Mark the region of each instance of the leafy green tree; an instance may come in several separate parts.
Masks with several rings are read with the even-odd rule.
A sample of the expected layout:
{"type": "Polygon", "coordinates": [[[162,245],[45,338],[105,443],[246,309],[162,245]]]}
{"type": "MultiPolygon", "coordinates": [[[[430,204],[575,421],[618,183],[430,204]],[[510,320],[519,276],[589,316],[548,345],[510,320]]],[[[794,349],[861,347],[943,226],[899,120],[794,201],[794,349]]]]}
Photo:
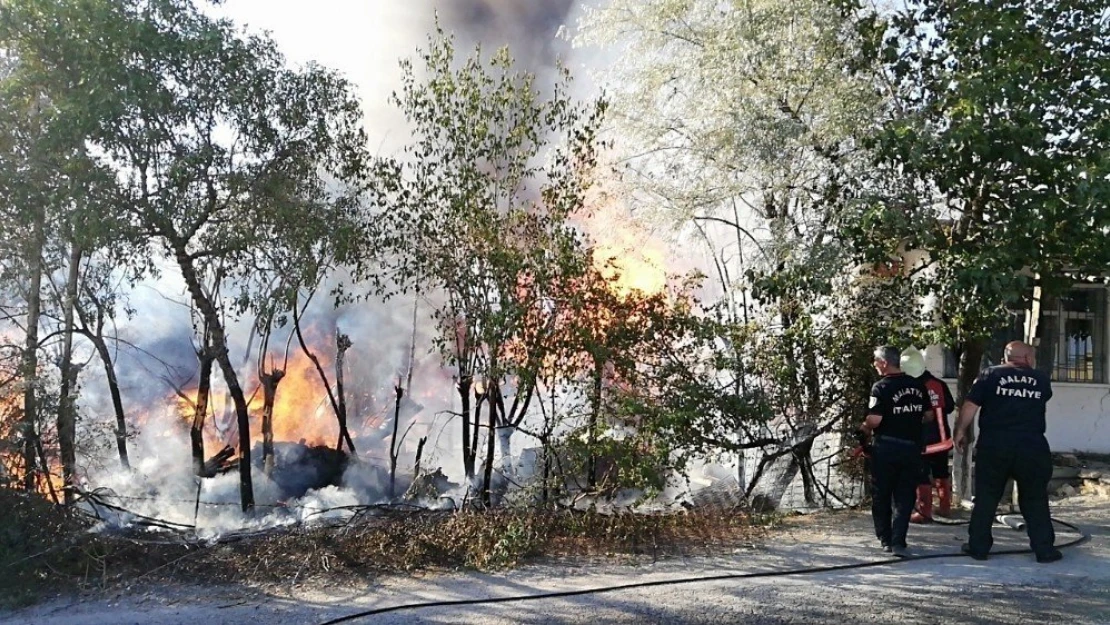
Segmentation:
{"type": "MultiPolygon", "coordinates": [[[[11,63],[3,82],[4,92],[0,100],[0,111],[3,115],[0,147],[3,151],[0,168],[0,208],[3,212],[4,235],[3,274],[7,292],[26,305],[22,309],[25,340],[21,348],[22,409],[17,413],[21,421],[18,430],[22,445],[23,486],[29,491],[35,488],[37,424],[40,418],[38,381],[39,377],[39,335],[45,267],[47,204],[57,185],[46,179],[46,168],[39,163],[52,161],[54,155],[39,138],[43,135],[40,111],[41,107],[37,94],[29,96],[20,89],[13,76],[15,63],[11,63]]],[[[7,315],[12,322],[18,313],[11,311],[7,315]]]]}
{"type": "Polygon", "coordinates": [[[73,500],[76,468],[76,370],[72,365],[75,304],[83,259],[89,250],[103,249],[113,219],[111,211],[105,209],[114,187],[109,172],[88,155],[82,136],[72,132],[60,110],[37,78],[32,61],[22,57],[7,36],[0,43],[4,52],[0,82],[0,199],[5,247],[0,279],[23,311],[19,327],[26,338],[22,347],[24,399],[22,408],[24,449],[25,487],[33,487],[36,454],[44,465],[47,460],[33,450],[37,443],[36,423],[42,423],[44,415],[38,395],[45,390],[39,353],[52,336],[62,335],[57,423],[58,441],[67,503],[73,500]],[[42,335],[48,317],[61,316],[61,329],[56,333],[42,335]],[[53,275],[66,275],[64,286],[54,286],[53,275]]]}
{"type": "Polygon", "coordinates": [[[403,89],[394,98],[413,126],[414,138],[400,161],[383,161],[378,168],[381,212],[372,238],[381,252],[367,259],[364,273],[380,262],[379,283],[387,296],[400,292],[432,293],[439,303],[433,314],[439,328],[437,347],[446,363],[457,370],[464,472],[471,479],[477,474],[481,406],[488,407],[484,496],[488,503],[496,430],[504,431],[502,455],[509,454],[508,440],[527,412],[537,384],[536,367],[543,361],[542,324],[534,324],[557,282],[581,270],[586,257],[579,253],[579,236],[567,219],[582,208],[597,160],[597,131],[606,107],[603,102],[578,104],[568,95],[569,75],[562,69],[551,93],[541,94],[531,74],[515,71],[507,49],[485,58],[479,48],[467,59],[457,60],[452,39],[439,30],[419,57],[420,71],[405,60],[403,89]]]}
{"type": "Polygon", "coordinates": [[[352,250],[359,199],[347,185],[357,185],[365,165],[364,140],[358,103],[349,84],[334,73],[314,65],[292,70],[269,38],[240,34],[230,22],[210,18],[188,0],[70,1],[14,0],[5,4],[0,39],[15,49],[52,105],[62,112],[71,134],[80,133],[97,164],[110,169],[119,188],[115,213],[120,217],[122,236],[148,245],[147,260],[163,254],[176,266],[210,332],[215,356],[234,402],[240,438],[240,478],[243,509],[252,507],[249,417],[238,375],[228,355],[225,326],[214,296],[230,289],[229,313],[238,314],[261,306],[275,274],[296,286],[322,279],[308,260],[326,254],[341,257],[352,250]],[[227,282],[208,292],[200,276],[217,264],[227,282]]]}
{"type": "MultiPolygon", "coordinates": [[[[876,159],[875,173],[854,184],[855,210],[846,212],[840,229],[868,262],[883,260],[909,249],[925,250],[927,257],[909,271],[920,295],[934,298],[938,305],[923,322],[926,339],[952,347],[960,356],[959,391],[961,402],[978,372],[987,339],[1005,317],[1007,307],[1025,308],[1034,286],[1047,297],[1081,275],[1103,276],[1110,257],[1105,235],[1110,229],[1110,82],[1110,30],[1104,3],[1086,0],[982,0],[958,3],[922,0],[883,16],[868,15],[860,30],[877,41],[883,64],[876,83],[894,95],[880,129],[870,140],[876,159]]],[[[966,458],[961,490],[967,493],[966,458]]]]}

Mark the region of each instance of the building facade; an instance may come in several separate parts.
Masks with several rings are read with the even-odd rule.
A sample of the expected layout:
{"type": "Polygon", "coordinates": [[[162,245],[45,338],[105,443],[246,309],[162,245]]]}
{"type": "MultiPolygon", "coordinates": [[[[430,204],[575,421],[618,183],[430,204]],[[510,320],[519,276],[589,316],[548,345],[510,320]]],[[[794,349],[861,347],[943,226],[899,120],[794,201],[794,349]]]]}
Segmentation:
{"type": "MultiPolygon", "coordinates": [[[[1076,284],[1062,296],[1042,302],[1037,330],[1036,349],[1036,366],[1049,374],[1053,383],[1053,398],[1048,405],[1047,436],[1053,450],[1059,452],[1081,452],[1110,454],[1110,353],[1107,342],[1110,331],[1110,319],[1107,314],[1108,288],[1102,284],[1076,284]]],[[[1027,311],[1012,311],[1010,326],[997,329],[988,347],[982,363],[983,367],[1000,364],[1005,343],[1023,338],[1027,311]]],[[[957,364],[954,355],[944,347],[932,346],[926,350],[927,364],[931,371],[942,374],[955,395],[957,364]]]]}

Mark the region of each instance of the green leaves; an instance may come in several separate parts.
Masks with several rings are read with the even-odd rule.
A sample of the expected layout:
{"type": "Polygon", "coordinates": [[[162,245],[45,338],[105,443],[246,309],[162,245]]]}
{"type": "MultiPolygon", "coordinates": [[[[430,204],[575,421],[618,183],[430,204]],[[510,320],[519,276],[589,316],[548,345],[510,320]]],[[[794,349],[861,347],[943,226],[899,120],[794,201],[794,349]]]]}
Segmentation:
{"type": "Polygon", "coordinates": [[[266,287],[277,274],[289,284],[316,285],[326,267],[333,266],[358,245],[359,195],[367,166],[360,110],[349,82],[321,66],[290,69],[270,38],[242,35],[228,22],[209,19],[193,2],[174,0],[99,2],[20,0],[5,4],[0,40],[24,61],[21,77],[46,97],[61,123],[56,127],[89,148],[90,159],[116,187],[97,214],[112,217],[111,236],[143,245],[156,240],[182,250],[201,273],[214,266],[239,286],[235,312],[266,305],[266,287]]]}
{"type": "Polygon", "coordinates": [[[408,60],[402,62],[403,84],[393,98],[413,126],[414,138],[399,161],[382,160],[373,167],[371,188],[380,210],[367,232],[377,251],[360,262],[359,275],[377,280],[378,290],[388,297],[400,292],[443,293],[443,303],[435,314],[442,330],[439,347],[446,361],[458,367],[462,376],[479,373],[497,381],[528,367],[527,375],[534,377],[543,338],[535,317],[560,285],[582,271],[586,260],[568,218],[583,207],[596,162],[596,139],[604,108],[600,103],[577,104],[568,97],[569,77],[564,73],[550,93],[539,93],[532,75],[515,71],[507,49],[486,57],[479,48],[464,60],[456,57],[453,40],[438,29],[418,56],[420,71],[408,60]],[[512,359],[505,355],[510,345],[524,351],[525,357],[512,359]]]}
{"type": "MultiPolygon", "coordinates": [[[[1110,210],[1103,200],[1108,182],[1105,155],[1110,144],[1110,85],[1097,78],[1110,72],[1110,30],[1102,3],[1085,1],[986,0],[972,3],[922,2],[898,11],[890,18],[882,79],[892,86],[895,108],[867,144],[874,149],[876,170],[854,185],[857,195],[843,224],[844,238],[859,246],[861,259],[873,260],[879,251],[894,252],[904,242],[928,252],[930,269],[915,276],[924,291],[938,298],[947,341],[987,337],[1007,305],[1016,305],[1030,285],[1029,274],[1058,275],[1069,269],[1100,274],[1110,262],[1110,247],[1105,242],[1110,223],[1110,210]]],[[[872,29],[874,18],[866,18],[859,28],[872,29]]]]}

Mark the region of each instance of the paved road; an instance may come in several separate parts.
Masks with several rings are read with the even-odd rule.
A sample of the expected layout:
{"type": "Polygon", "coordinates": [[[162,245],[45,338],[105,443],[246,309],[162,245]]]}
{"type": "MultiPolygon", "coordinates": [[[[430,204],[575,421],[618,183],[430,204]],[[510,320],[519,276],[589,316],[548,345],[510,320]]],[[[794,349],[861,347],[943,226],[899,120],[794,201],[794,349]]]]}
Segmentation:
{"type": "MultiPolygon", "coordinates": [[[[917,561],[882,567],[790,577],[688,584],[519,603],[405,611],[353,622],[381,624],[450,623],[503,624],[672,623],[683,624],[737,622],[764,624],[827,623],[1065,623],[1110,625],[1110,502],[1077,498],[1056,509],[1054,515],[1079,522],[1094,538],[1086,544],[1066,551],[1064,562],[1036,565],[1031,555],[997,557],[983,563],[961,558],[917,561]]],[[[20,612],[0,615],[1,624],[84,625],[122,625],[156,623],[167,625],[311,625],[365,609],[425,601],[524,595],[652,580],[871,561],[882,557],[867,537],[867,518],[860,514],[834,514],[791,524],[766,544],[716,557],[631,565],[538,565],[501,575],[464,574],[379,581],[361,588],[272,589],[268,592],[230,588],[160,588],[120,595],[53,602],[20,612]]],[[[954,553],[964,538],[964,528],[913,527],[910,538],[919,553],[954,553]]],[[[1024,534],[999,527],[995,532],[999,548],[1024,546],[1024,534]]]]}

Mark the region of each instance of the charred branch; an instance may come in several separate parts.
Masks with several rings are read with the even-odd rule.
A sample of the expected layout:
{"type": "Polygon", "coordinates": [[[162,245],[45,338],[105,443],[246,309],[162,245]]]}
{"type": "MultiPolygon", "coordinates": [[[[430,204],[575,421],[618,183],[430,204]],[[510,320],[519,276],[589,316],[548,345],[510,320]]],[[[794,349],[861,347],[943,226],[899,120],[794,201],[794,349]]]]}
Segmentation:
{"type": "Polygon", "coordinates": [[[272,475],[275,461],[274,456],[273,415],[276,394],[278,385],[285,376],[285,372],[280,369],[275,369],[260,374],[260,379],[263,391],[263,408],[262,421],[263,443],[263,470],[267,476],[272,475]]]}
{"type": "Polygon", "coordinates": [[[337,327],[336,332],[336,348],[337,352],[336,367],[336,415],[338,420],[340,432],[336,448],[341,449],[345,441],[352,456],[357,454],[348,427],[347,411],[344,387],[344,371],[345,353],[352,347],[352,343],[348,335],[341,333],[337,327]]]}
{"type": "Polygon", "coordinates": [[[235,469],[238,464],[232,459],[235,455],[235,449],[231,446],[226,446],[211,458],[203,462],[198,475],[203,478],[212,478],[219,474],[225,473],[235,469]]]}
{"type": "Polygon", "coordinates": [[[210,333],[206,331],[204,335],[204,345],[196,352],[199,362],[199,384],[196,398],[193,405],[193,417],[190,429],[190,436],[192,455],[195,470],[198,475],[204,476],[205,471],[203,431],[207,417],[212,374],[215,356],[210,339],[210,333]]]}
{"type": "MultiPolygon", "coordinates": [[[[309,348],[304,338],[301,326],[301,315],[303,311],[295,300],[292,307],[294,333],[303,352],[313,364],[326,390],[330,404],[340,426],[340,437],[336,447],[340,450],[345,437],[347,441],[352,455],[357,455],[346,427],[345,403],[342,409],[328,377],[315,353],[309,348]]],[[[337,360],[337,368],[342,371],[342,355],[337,360]]],[[[311,299],[311,294],[305,303],[305,309],[311,299]]],[[[339,344],[337,332],[337,346],[339,344]]]]}
{"type": "MultiPolygon", "coordinates": [[[[395,408],[393,422],[393,429],[390,444],[390,452],[389,456],[390,460],[389,495],[391,501],[396,495],[396,472],[401,443],[399,439],[399,430],[402,400],[404,396],[404,389],[401,384],[399,379],[398,382],[394,387],[395,397],[395,408]]],[[[419,457],[416,464],[419,465],[419,457]]]]}

